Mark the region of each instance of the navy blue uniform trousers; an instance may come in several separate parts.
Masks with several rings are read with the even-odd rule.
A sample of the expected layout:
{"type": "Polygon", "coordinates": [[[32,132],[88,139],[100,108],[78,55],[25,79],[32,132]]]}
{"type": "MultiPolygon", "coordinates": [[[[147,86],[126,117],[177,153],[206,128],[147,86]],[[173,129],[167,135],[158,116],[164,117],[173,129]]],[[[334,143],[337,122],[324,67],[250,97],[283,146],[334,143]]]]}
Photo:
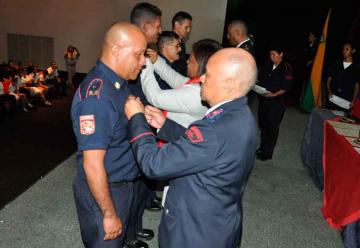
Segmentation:
{"type": "Polygon", "coordinates": [[[133,197],[133,182],[123,183],[118,183],[110,184],[109,187],[110,193],[117,213],[122,222],[123,226],[122,234],[117,239],[105,241],[103,239],[105,235],[103,227],[103,216],[98,205],[92,195],[86,182],[82,179],[76,176],[74,180],[73,186],[75,202],[80,226],[82,239],[85,247],[90,248],[100,247],[107,248],[115,248],[122,247],[124,240],[128,219],[133,197]]]}

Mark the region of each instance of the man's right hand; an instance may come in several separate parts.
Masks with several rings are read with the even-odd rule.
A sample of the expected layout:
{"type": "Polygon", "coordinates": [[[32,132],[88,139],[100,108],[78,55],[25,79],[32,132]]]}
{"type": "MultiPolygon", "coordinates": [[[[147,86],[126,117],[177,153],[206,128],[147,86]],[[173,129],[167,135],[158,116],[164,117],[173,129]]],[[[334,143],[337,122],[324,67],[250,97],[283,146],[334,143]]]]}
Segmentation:
{"type": "Polygon", "coordinates": [[[161,110],[155,107],[148,105],[146,106],[145,107],[145,116],[148,123],[150,125],[155,128],[160,129],[163,125],[165,121],[166,118],[161,110]]]}
{"type": "Polygon", "coordinates": [[[113,217],[104,217],[103,220],[103,225],[105,233],[104,240],[112,240],[117,238],[122,233],[122,229],[123,225],[120,219],[116,216],[111,216],[113,217]]]}

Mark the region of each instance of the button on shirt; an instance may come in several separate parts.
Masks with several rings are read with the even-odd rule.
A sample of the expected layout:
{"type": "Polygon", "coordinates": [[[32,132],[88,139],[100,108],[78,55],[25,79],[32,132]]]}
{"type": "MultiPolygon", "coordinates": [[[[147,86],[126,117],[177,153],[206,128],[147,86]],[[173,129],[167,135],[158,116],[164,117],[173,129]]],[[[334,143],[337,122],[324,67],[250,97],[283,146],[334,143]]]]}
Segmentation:
{"type": "Polygon", "coordinates": [[[73,128],[77,139],[78,147],[77,161],[78,161],[78,173],[81,178],[85,179],[85,175],[83,167],[83,156],[82,152],[86,150],[106,150],[104,161],[109,183],[116,182],[132,181],[139,176],[139,171],[131,149],[127,134],[127,119],[124,113],[123,109],[125,101],[130,93],[127,82],[121,78],[105,64],[98,60],[95,67],[89,73],[76,92],[73,100],[71,114],[73,122],[73,128]]]}

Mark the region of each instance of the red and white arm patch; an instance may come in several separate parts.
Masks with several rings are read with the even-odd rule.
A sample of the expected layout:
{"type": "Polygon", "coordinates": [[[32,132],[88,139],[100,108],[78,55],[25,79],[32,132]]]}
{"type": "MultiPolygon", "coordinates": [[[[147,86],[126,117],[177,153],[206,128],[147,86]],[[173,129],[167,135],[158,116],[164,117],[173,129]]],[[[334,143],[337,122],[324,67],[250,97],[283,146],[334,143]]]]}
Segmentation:
{"type": "Polygon", "coordinates": [[[189,139],[192,143],[199,143],[203,141],[204,140],[201,132],[199,128],[195,126],[193,126],[185,132],[185,134],[189,139]]]}
{"type": "Polygon", "coordinates": [[[95,133],[96,128],[95,127],[95,116],[93,115],[83,115],[85,116],[80,116],[80,133],[84,135],[90,135],[94,133],[95,133]]]}

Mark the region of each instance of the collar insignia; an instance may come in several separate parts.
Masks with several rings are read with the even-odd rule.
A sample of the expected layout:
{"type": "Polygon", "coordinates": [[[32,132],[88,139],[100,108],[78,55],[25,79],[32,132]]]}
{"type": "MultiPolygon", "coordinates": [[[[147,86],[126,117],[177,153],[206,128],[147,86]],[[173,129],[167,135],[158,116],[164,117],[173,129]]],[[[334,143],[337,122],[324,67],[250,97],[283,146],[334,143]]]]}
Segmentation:
{"type": "Polygon", "coordinates": [[[218,119],[224,114],[224,110],[222,109],[217,109],[213,111],[206,115],[206,119],[208,119],[210,121],[214,121],[218,119]]]}

